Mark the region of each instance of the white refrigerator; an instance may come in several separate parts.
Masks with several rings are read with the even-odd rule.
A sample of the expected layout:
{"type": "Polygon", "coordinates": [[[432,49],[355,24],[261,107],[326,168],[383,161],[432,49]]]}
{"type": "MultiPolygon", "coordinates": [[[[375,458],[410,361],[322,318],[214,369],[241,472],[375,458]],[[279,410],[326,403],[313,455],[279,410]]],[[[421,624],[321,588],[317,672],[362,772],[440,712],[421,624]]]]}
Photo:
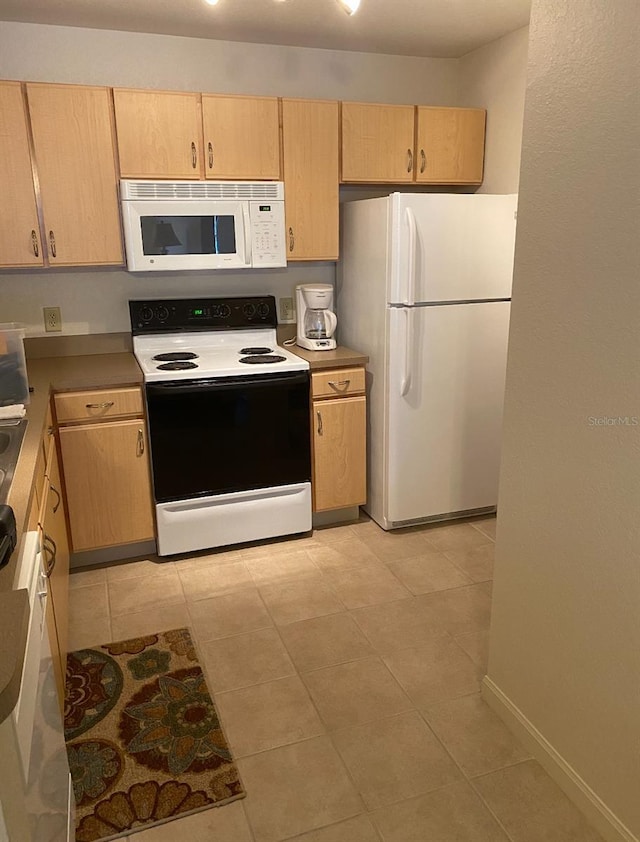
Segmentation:
{"type": "Polygon", "coordinates": [[[384,198],[347,202],[342,207],[342,258],[336,287],[339,342],[368,354],[368,502],[364,508],[383,529],[495,510],[497,500],[502,416],[516,223],[517,195],[396,193],[384,198]]]}

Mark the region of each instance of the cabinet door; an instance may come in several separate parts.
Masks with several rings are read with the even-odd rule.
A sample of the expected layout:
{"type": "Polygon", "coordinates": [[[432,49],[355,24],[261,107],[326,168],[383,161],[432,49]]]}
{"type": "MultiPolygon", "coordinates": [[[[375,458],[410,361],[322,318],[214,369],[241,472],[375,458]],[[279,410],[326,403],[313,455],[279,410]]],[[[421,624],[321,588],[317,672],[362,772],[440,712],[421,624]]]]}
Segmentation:
{"type": "Polygon", "coordinates": [[[283,149],[288,260],[337,260],[338,253],[338,102],[329,101],[292,100],[282,100],[283,113],[283,149]]]}
{"type": "Polygon", "coordinates": [[[50,265],[84,265],[121,264],[123,260],[116,178],[110,99],[108,89],[44,84],[27,84],[27,91],[42,202],[50,265]]]}
{"type": "Polygon", "coordinates": [[[73,550],[77,552],[103,547],[148,540],[154,538],[154,527],[145,425],[141,418],[128,421],[104,423],[61,428],[59,432],[73,550]]]}
{"type": "Polygon", "coordinates": [[[202,99],[206,177],[214,179],[251,179],[278,180],[280,176],[280,152],[278,98],[210,96],[204,94],[202,99]]]}
{"type": "MultiPolygon", "coordinates": [[[[50,435],[48,447],[43,523],[45,558],[50,568],[49,583],[49,595],[53,608],[57,633],[57,647],[62,677],[65,672],[68,643],[69,563],[69,545],[64,502],[57,454],[54,436],[50,435]]],[[[50,641],[54,651],[54,642],[50,641]]]]}
{"type": "Polygon", "coordinates": [[[158,178],[197,179],[203,177],[201,131],[200,94],[194,93],[143,91],[113,89],[120,168],[122,178],[158,178]]]}
{"type": "Polygon", "coordinates": [[[0,205],[0,266],[43,266],[43,252],[41,246],[31,162],[26,118],[20,82],[0,82],[0,194],[2,198],[0,205]]]}
{"type": "Polygon", "coordinates": [[[414,106],[405,106],[342,102],[342,182],[399,183],[412,181],[414,170],[414,106]]]}
{"type": "Polygon", "coordinates": [[[418,107],[418,118],[416,176],[416,181],[424,183],[482,183],[483,173],[485,126],[486,112],[480,109],[418,107]]]}
{"type": "Polygon", "coordinates": [[[366,503],[366,397],[335,399],[313,401],[314,482],[314,512],[359,505],[366,503]]]}

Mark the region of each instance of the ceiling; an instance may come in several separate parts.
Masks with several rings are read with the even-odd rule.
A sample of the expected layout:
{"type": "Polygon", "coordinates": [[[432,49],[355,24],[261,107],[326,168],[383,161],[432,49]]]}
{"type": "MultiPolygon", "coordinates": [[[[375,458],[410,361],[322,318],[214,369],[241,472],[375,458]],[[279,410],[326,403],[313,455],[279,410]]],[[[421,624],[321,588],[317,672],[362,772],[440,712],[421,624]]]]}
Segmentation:
{"type": "Polygon", "coordinates": [[[362,0],[360,10],[352,18],[345,14],[334,0],[219,0],[218,6],[209,6],[202,0],[0,0],[0,20],[155,33],[215,39],[430,57],[459,57],[528,23],[531,0],[362,0]]]}

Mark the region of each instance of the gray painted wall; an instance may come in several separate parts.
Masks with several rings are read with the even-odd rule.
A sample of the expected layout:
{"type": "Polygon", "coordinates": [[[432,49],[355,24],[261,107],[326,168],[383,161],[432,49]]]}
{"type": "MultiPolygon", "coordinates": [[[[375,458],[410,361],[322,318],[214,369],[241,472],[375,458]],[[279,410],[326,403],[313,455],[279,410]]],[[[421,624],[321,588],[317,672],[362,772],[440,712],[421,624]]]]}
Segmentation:
{"type": "MultiPolygon", "coordinates": [[[[636,0],[587,0],[534,0],[530,43],[502,459],[489,670],[489,678],[627,828],[640,837],[640,415],[640,359],[637,346],[640,317],[640,101],[637,88],[640,77],[640,6],[636,0]]],[[[609,834],[610,839],[633,838],[609,834]]]]}

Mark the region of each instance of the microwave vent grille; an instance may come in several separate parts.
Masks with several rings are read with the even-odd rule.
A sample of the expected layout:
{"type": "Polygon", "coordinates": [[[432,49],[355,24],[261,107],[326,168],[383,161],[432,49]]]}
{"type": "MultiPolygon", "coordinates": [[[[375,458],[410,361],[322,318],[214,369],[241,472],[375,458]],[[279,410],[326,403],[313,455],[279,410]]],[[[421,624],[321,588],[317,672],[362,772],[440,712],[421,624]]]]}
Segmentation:
{"type": "Polygon", "coordinates": [[[121,200],[160,200],[171,199],[183,201],[196,200],[284,200],[284,186],[282,182],[222,182],[188,181],[173,182],[163,181],[140,181],[122,180],[121,185],[121,200]]]}

